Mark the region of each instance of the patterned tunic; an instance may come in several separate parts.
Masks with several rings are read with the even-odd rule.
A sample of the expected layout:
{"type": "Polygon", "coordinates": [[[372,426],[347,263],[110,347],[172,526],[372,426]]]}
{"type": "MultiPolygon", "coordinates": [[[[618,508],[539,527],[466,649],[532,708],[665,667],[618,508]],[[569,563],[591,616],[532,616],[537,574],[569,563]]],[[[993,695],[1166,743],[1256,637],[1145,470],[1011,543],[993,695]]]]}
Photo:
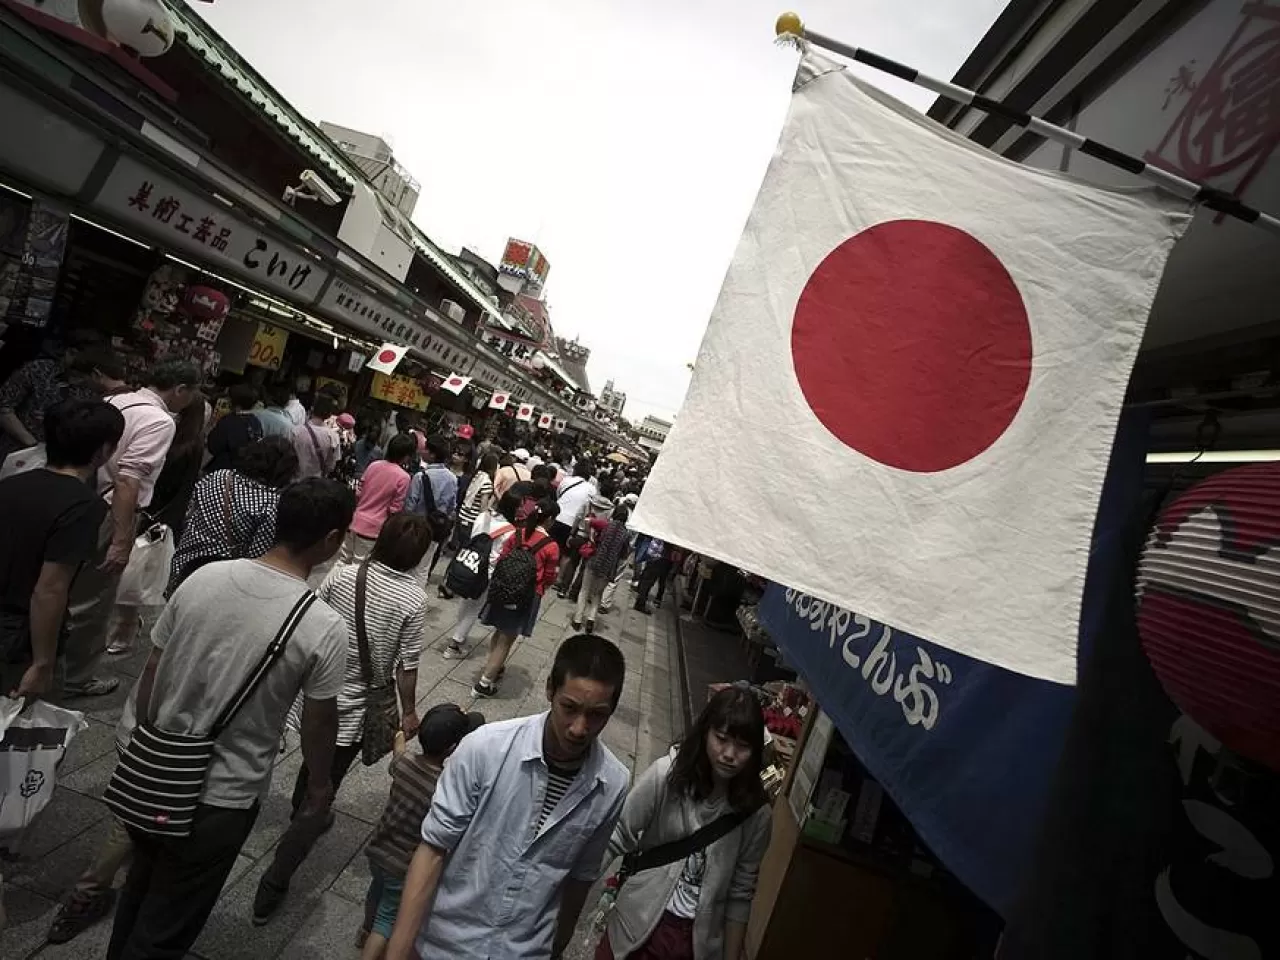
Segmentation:
{"type": "Polygon", "coordinates": [[[170,595],[187,576],[206,563],[239,558],[253,559],[262,556],[272,547],[275,537],[275,522],[279,491],[231,470],[217,470],[201,479],[193,491],[187,513],[185,526],[174,556],[166,596],[170,595]]]}
{"type": "MultiPolygon", "coordinates": [[[[90,382],[71,383],[57,360],[50,359],[37,359],[22,365],[0,386],[0,412],[12,412],[39,443],[44,441],[44,416],[47,409],[65,398],[88,399],[101,399],[101,394],[90,382]]],[[[0,449],[18,449],[17,442],[3,434],[0,438],[0,449]]]]}

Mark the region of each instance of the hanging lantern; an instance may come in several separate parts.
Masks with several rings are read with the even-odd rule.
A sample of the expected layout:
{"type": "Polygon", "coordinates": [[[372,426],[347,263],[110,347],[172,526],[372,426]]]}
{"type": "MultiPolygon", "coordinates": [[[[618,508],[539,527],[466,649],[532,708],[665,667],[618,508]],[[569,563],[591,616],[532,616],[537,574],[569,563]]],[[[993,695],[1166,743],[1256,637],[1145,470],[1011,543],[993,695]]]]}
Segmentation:
{"type": "Polygon", "coordinates": [[[99,17],[109,39],[143,57],[153,57],[161,55],[169,50],[174,40],[174,28],[170,16],[158,0],[102,0],[99,17]]]}
{"type": "Polygon", "coordinates": [[[197,285],[189,285],[184,292],[182,302],[182,310],[194,319],[200,321],[222,321],[227,315],[230,308],[230,299],[225,293],[214,288],[197,285]]]}
{"type": "Polygon", "coordinates": [[[1143,552],[1138,574],[1138,628],[1143,648],[1167,694],[1180,709],[1234,752],[1280,771],[1280,463],[1264,463],[1227,470],[1191,488],[1161,513],[1143,552]]]}

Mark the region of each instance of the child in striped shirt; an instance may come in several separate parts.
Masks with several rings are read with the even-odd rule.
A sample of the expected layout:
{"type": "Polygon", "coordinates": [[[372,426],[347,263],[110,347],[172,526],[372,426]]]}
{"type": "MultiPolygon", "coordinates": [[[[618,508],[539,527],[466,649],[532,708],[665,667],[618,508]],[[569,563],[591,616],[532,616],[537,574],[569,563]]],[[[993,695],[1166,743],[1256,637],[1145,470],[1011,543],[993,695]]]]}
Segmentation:
{"type": "Polygon", "coordinates": [[[408,866],[421,840],[421,826],[429,809],[443,765],[464,737],[484,723],[483,714],[465,712],[455,704],[440,704],[427,711],[417,732],[422,754],[407,754],[403,733],[397,733],[394,753],[389,769],[393,783],[385,810],[366,850],[370,862],[372,878],[366,900],[362,960],[377,960],[383,956],[397,916],[408,866]]]}

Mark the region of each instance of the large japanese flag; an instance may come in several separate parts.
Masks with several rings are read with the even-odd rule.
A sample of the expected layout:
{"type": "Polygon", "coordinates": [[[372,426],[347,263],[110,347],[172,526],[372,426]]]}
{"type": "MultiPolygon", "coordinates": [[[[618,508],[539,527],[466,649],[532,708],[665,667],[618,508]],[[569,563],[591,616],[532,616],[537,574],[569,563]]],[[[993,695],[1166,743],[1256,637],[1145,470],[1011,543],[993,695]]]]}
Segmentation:
{"type": "Polygon", "coordinates": [[[367,368],[389,375],[393,373],[395,369],[407,353],[409,347],[397,345],[393,343],[384,343],[365,364],[367,368]]]}
{"type": "Polygon", "coordinates": [[[633,526],[972,656],[1032,676],[1073,684],[1078,613],[1091,533],[1119,410],[1165,259],[1189,219],[1187,204],[1143,189],[1105,190],[999,158],[942,128],[822,58],[809,56],[801,64],[787,122],[704,336],[688,395],[638,504],[633,526]]]}

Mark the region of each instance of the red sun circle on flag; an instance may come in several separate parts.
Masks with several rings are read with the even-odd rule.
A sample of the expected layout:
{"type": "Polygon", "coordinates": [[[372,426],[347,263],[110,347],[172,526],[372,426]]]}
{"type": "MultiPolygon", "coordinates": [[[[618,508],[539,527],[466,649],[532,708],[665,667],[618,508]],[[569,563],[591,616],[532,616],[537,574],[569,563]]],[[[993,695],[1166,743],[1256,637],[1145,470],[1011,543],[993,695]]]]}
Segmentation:
{"type": "Polygon", "coordinates": [[[396,359],[397,355],[396,351],[389,349],[381,350],[376,358],[379,363],[388,364],[394,362],[396,359]]]}
{"type": "Polygon", "coordinates": [[[990,447],[1009,428],[1028,390],[1033,356],[1031,328],[1022,297],[1004,264],[982,243],[964,230],[933,221],[897,220],[880,223],[842,242],[814,269],[797,302],[791,336],[794,369],[804,397],[821,423],[840,441],[880,464],[911,472],[934,473],[966,463],[990,447]]]}
{"type": "Polygon", "coordinates": [[[461,378],[456,377],[452,377],[447,381],[448,385],[456,387],[462,384],[461,378]]]}

